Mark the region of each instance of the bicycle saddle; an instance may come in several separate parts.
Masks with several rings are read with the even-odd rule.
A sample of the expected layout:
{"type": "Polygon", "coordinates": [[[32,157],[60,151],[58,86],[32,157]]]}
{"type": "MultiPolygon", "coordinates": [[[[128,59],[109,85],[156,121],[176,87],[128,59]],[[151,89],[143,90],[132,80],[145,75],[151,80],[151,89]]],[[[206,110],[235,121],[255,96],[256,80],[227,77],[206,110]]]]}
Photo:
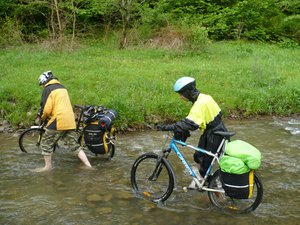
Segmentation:
{"type": "Polygon", "coordinates": [[[227,139],[235,135],[235,132],[227,131],[215,131],[214,134],[219,135],[227,139]]]}

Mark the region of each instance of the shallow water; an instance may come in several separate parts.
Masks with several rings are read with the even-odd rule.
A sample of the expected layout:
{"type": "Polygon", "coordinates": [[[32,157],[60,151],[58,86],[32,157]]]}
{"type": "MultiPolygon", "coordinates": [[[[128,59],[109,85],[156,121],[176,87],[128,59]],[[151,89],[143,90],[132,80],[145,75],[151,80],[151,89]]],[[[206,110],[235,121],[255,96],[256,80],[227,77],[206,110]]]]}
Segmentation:
{"type": "MultiPolygon", "coordinates": [[[[39,224],[66,224],[70,225],[93,224],[187,224],[280,224],[290,225],[299,224],[300,214],[300,163],[300,118],[269,119],[234,121],[224,121],[229,130],[236,131],[235,139],[239,139],[249,142],[262,151],[262,165],[258,172],[264,187],[264,193],[263,202],[253,213],[242,215],[220,211],[212,206],[206,193],[193,192],[183,193],[182,187],[188,185],[190,181],[184,172],[184,168],[174,154],[169,157],[176,172],[177,180],[177,187],[164,206],[159,207],[140,198],[135,197],[130,187],[130,170],[135,159],[142,153],[152,151],[159,151],[164,143],[163,132],[152,131],[136,132],[118,136],[115,157],[110,161],[104,158],[98,158],[87,152],[89,159],[96,170],[88,170],[84,169],[77,158],[67,152],[57,150],[54,155],[53,162],[54,169],[50,172],[38,174],[30,171],[37,167],[44,166],[42,156],[38,154],[25,154],[20,151],[18,145],[18,134],[0,134],[0,149],[1,153],[0,166],[1,181],[0,186],[0,224],[22,224],[26,225],[39,224]]],[[[199,134],[194,132],[188,142],[196,145],[199,134]]],[[[192,152],[182,150],[186,157],[192,162],[192,152]]]]}

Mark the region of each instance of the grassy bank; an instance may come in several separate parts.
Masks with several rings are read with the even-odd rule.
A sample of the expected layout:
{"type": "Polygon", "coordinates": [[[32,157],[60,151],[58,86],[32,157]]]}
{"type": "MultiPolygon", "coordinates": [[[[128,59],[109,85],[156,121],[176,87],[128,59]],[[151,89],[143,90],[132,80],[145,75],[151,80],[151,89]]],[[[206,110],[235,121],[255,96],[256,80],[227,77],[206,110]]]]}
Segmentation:
{"type": "Polygon", "coordinates": [[[287,115],[300,112],[300,73],[299,69],[300,55],[300,49],[282,49],[277,46],[248,43],[212,43],[205,52],[195,54],[190,52],[156,49],[129,49],[120,51],[114,47],[97,44],[88,44],[74,51],[44,50],[37,46],[20,47],[0,50],[0,100],[1,116],[15,125],[19,123],[31,124],[38,107],[42,90],[37,83],[38,76],[44,71],[51,70],[68,89],[73,104],[102,104],[118,111],[117,125],[120,129],[147,124],[159,123],[168,120],[174,120],[184,117],[190,108],[190,103],[182,102],[172,90],[174,82],[182,75],[196,77],[199,89],[204,93],[211,94],[219,104],[226,116],[235,115],[247,116],[252,115],[287,115]]]}

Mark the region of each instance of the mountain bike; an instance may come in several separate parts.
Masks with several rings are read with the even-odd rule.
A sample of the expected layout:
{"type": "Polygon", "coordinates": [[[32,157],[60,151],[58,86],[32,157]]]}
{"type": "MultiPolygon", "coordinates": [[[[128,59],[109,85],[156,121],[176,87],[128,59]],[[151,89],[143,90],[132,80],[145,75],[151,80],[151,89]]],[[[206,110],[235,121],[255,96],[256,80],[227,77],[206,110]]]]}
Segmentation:
{"type": "MultiPolygon", "coordinates": [[[[40,146],[42,137],[45,130],[44,128],[46,124],[47,123],[43,121],[40,125],[31,126],[29,129],[27,129],[20,134],[18,142],[19,144],[19,146],[22,152],[27,153],[41,153],[41,151],[40,146]]],[[[58,146],[56,145],[52,148],[54,148],[54,152],[56,148],[58,146]]]]}
{"type": "MultiPolygon", "coordinates": [[[[41,121],[43,122],[39,125],[31,126],[30,128],[25,130],[20,134],[18,143],[20,148],[22,152],[27,153],[41,153],[41,143],[42,137],[45,132],[45,129],[46,121],[41,121]]],[[[88,148],[90,151],[89,146],[85,145],[87,144],[84,137],[84,119],[83,121],[84,114],[87,109],[91,107],[92,106],[86,106],[74,105],[75,108],[80,110],[79,117],[77,118],[76,127],[76,131],[78,134],[78,142],[82,147],[87,148],[88,148]]],[[[105,134],[105,136],[107,148],[106,156],[107,155],[109,159],[113,158],[115,153],[115,139],[116,139],[114,130],[109,134],[105,134]]],[[[54,151],[59,148],[60,144],[56,143],[53,148],[53,152],[54,151]]],[[[106,108],[102,108],[103,111],[106,108]]]]}
{"type": "Polygon", "coordinates": [[[189,173],[196,184],[196,189],[200,192],[206,191],[212,204],[219,208],[226,210],[233,210],[236,212],[241,213],[250,212],[256,209],[262,201],[263,193],[263,188],[262,183],[257,175],[254,173],[253,190],[251,198],[243,199],[236,199],[228,195],[223,188],[224,187],[220,176],[221,172],[219,165],[220,160],[224,154],[229,138],[235,134],[234,132],[227,132],[217,131],[213,133],[222,136],[223,138],[215,154],[200,148],[188,144],[182,141],[176,139],[168,134],[165,140],[171,139],[167,148],[164,149],[158,154],[150,152],[143,154],[136,159],[131,170],[131,184],[134,192],[137,196],[141,196],[155,203],[162,203],[168,199],[172,193],[175,185],[175,173],[168,158],[169,154],[174,151],[189,173]],[[190,150],[197,151],[213,157],[210,165],[203,179],[198,179],[197,173],[192,168],[179,149],[178,146],[186,147],[190,150]],[[213,168],[217,169],[213,172],[213,168]]]}

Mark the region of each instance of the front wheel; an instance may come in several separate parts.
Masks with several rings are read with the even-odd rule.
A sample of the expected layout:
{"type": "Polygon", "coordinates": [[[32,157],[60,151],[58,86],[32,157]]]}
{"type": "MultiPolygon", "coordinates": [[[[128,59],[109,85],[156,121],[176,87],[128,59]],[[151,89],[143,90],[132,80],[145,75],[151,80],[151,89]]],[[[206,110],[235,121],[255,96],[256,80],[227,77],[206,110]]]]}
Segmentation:
{"type": "Polygon", "coordinates": [[[174,187],[174,178],[175,176],[170,164],[165,157],[161,158],[155,153],[147,153],[138,157],[134,163],[131,170],[131,182],[134,192],[139,195],[145,198],[157,203],[162,202],[168,199],[172,192],[174,187]]]}
{"type": "Polygon", "coordinates": [[[26,130],[22,133],[21,134],[19,138],[19,146],[22,152],[29,153],[39,153],[41,152],[40,148],[40,144],[43,132],[43,129],[39,128],[31,128],[26,130]]]}
{"type": "Polygon", "coordinates": [[[214,189],[219,191],[221,192],[217,192],[209,191],[208,194],[210,201],[217,207],[222,209],[235,211],[239,213],[247,213],[253,211],[258,207],[262,200],[263,192],[263,188],[262,184],[260,180],[256,174],[254,174],[253,193],[251,198],[245,199],[237,199],[229,197],[224,191],[220,178],[220,170],[217,170],[210,179],[208,187],[212,189],[214,189]]]}

